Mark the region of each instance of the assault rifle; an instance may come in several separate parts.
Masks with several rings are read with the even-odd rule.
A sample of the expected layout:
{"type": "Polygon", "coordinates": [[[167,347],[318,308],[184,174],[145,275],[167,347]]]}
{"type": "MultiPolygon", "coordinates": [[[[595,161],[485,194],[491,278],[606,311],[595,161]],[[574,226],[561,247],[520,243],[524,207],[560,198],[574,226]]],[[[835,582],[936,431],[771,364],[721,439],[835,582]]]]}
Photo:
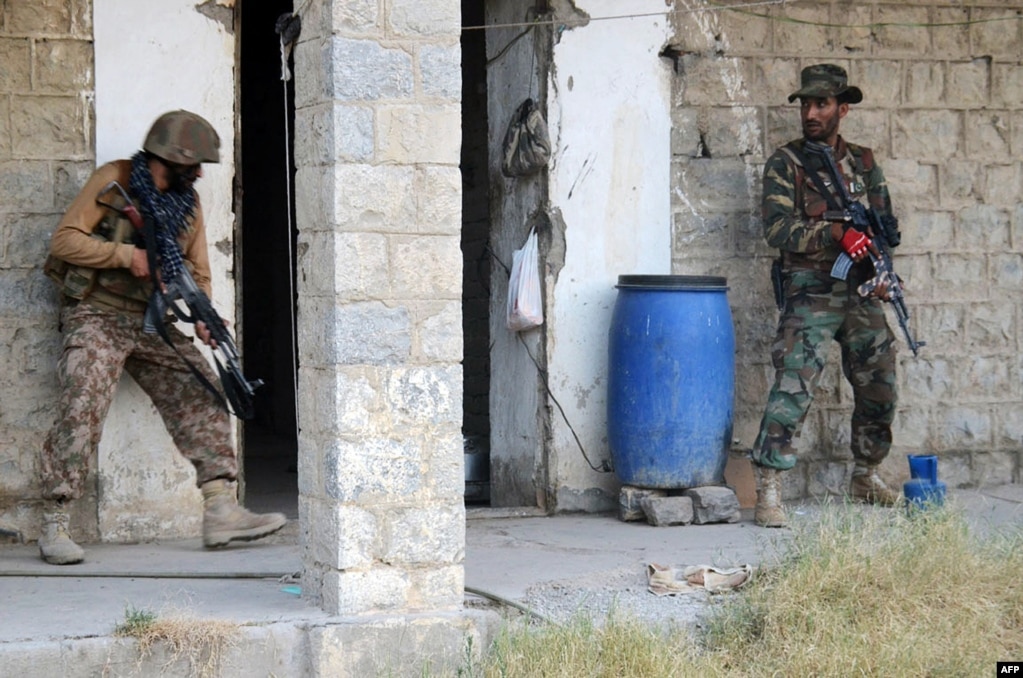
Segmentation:
{"type": "MultiPolygon", "coordinates": [[[[157,333],[176,350],[165,327],[165,319],[169,313],[179,320],[193,324],[202,321],[208,330],[214,343],[214,359],[223,391],[223,396],[194,365],[182,356],[195,376],[218,400],[226,410],[243,419],[251,419],[254,415],[254,391],[264,383],[261,379],[248,380],[242,372],[239,352],[225,322],[213,307],[208,297],[198,286],[186,267],[182,266],[180,272],[171,281],[160,281],[155,246],[147,248],[150,273],[156,283],[144,315],[143,332],[157,333]]],[[[141,246],[156,242],[155,225],[150,218],[142,216],[120,184],[115,181],[107,185],[97,197],[97,202],[120,213],[128,219],[141,237],[141,246]],[[117,190],[125,202],[124,206],[118,207],[99,199],[112,190],[117,190]]]]}
{"type": "MultiPolygon", "coordinates": [[[[215,343],[214,358],[224,395],[233,407],[227,409],[242,419],[251,419],[254,415],[253,397],[255,389],[264,384],[260,379],[248,380],[241,370],[239,353],[225,322],[214,309],[208,297],[197,285],[186,267],[182,267],[176,278],[162,284],[163,290],[155,288],[146,310],[143,328],[144,332],[157,332],[165,336],[164,319],[169,311],[179,320],[189,323],[203,322],[210,332],[211,338],[215,343]]],[[[202,381],[210,387],[203,376],[202,381]]]]}
{"type": "MultiPolygon", "coordinates": [[[[910,315],[906,306],[901,282],[893,269],[890,250],[901,242],[894,218],[888,215],[881,216],[874,207],[867,207],[852,198],[839,170],[830,145],[806,141],[803,147],[807,152],[822,156],[826,168],[830,175],[842,201],[844,209],[839,215],[829,214],[825,215],[848,222],[859,231],[872,237],[880,256],[868,250],[869,256],[874,268],[875,276],[857,287],[860,296],[867,296],[884,283],[887,287],[888,301],[893,305],[898,321],[908,345],[916,357],[924,342],[915,340],[909,327],[910,315]]],[[[832,268],[832,276],[844,280],[854,262],[844,251],[832,268]]]]}

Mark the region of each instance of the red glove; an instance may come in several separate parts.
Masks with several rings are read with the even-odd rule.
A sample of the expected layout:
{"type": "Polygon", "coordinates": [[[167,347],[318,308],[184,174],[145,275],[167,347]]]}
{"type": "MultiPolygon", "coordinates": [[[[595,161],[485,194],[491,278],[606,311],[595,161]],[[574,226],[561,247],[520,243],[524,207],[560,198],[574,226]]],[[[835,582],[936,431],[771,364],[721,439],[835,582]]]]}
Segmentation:
{"type": "Polygon", "coordinates": [[[853,228],[849,228],[845,230],[842,238],[839,243],[845,252],[854,259],[866,253],[871,243],[866,234],[853,228]]]}

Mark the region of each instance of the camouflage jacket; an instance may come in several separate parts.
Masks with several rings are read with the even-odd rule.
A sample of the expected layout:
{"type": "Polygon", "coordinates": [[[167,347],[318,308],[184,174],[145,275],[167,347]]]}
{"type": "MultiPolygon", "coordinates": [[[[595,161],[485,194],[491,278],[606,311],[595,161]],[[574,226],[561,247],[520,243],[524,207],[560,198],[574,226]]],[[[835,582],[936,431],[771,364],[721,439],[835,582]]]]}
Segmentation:
{"type": "MultiPolygon", "coordinates": [[[[831,222],[823,220],[824,212],[829,209],[826,198],[820,194],[812,179],[788,146],[793,146],[802,151],[804,140],[798,139],[776,150],[768,160],[764,168],[762,210],[764,235],[768,244],[783,253],[787,267],[829,268],[842,251],[830,234],[831,222]]],[[[874,207],[882,214],[891,213],[890,197],[882,170],[874,161],[871,149],[846,142],[840,136],[836,148],[836,160],[844,177],[851,196],[874,207]]],[[[803,153],[821,177],[826,187],[832,188],[832,178],[822,164],[818,164],[816,157],[803,153]]]]}

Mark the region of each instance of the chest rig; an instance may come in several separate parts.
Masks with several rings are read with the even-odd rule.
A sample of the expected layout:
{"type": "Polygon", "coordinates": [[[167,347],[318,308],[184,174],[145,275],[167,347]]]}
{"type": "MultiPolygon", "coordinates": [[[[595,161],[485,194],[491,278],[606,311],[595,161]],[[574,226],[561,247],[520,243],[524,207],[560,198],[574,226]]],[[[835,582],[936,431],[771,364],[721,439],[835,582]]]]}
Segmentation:
{"type": "MultiPolygon", "coordinates": [[[[795,204],[809,219],[819,219],[830,208],[829,203],[833,202],[839,191],[832,184],[832,179],[823,168],[807,161],[807,157],[800,147],[793,142],[780,148],[795,165],[795,204]]],[[[838,163],[846,182],[848,191],[854,200],[865,201],[867,195],[866,176],[874,167],[873,150],[846,142],[846,153],[838,163]]]]}
{"type": "MultiPolygon", "coordinates": [[[[126,268],[104,268],[100,269],[70,264],[49,254],[44,267],[44,272],[59,285],[64,296],[70,300],[84,301],[115,310],[136,313],[144,312],[153,289],[151,281],[139,279],[126,268]]],[[[97,197],[97,202],[106,208],[106,214],[90,236],[102,241],[133,245],[141,248],[145,247],[142,235],[121,211],[129,202],[124,195],[108,186],[97,197]]]]}

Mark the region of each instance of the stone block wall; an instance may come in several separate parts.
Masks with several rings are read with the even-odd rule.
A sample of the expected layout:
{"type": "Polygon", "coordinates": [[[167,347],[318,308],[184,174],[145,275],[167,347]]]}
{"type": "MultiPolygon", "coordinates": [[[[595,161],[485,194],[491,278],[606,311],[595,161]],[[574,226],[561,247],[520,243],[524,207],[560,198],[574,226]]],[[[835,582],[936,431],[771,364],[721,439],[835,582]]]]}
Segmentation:
{"type": "Polygon", "coordinates": [[[457,0],[396,0],[390,3],[325,1],[307,5],[301,39],[295,50],[299,324],[299,484],[304,593],[331,613],[344,614],[458,607],[462,602],[464,542],[462,419],[462,291],[460,139],[460,8],[457,0]]]}
{"type": "MultiPolygon", "coordinates": [[[[928,344],[916,359],[906,347],[893,315],[889,318],[899,344],[899,403],[893,451],[883,471],[895,481],[907,476],[906,453],[938,453],[940,472],[951,488],[1019,482],[1023,437],[1023,399],[1020,324],[1023,320],[1023,209],[1019,205],[1023,172],[1023,27],[1018,2],[846,2],[837,0],[718,11],[701,1],[676,3],[673,156],[673,273],[727,275],[737,342],[736,440],[740,446],[752,446],[773,374],[768,355],[777,320],[768,276],[773,253],[763,241],[759,212],[761,167],[774,148],[800,135],[798,104],[788,104],[787,95],[797,89],[802,66],[828,61],[842,65],[865,95],[841,124],[844,137],[873,148],[886,174],[903,235],[894,266],[905,282],[913,332],[928,344]]],[[[800,443],[801,459],[787,489],[788,496],[842,492],[851,466],[848,424],[852,400],[833,349],[800,443]]]]}
{"type": "MultiPolygon", "coordinates": [[[[37,510],[39,447],[52,420],[51,413],[56,394],[54,367],[59,348],[56,287],[40,272],[51,235],[65,209],[94,167],[92,18],[91,3],[68,0],[48,0],[44,2],[11,2],[0,4],[0,394],[0,524],[34,527],[36,521],[27,517],[37,510]]],[[[96,536],[96,509],[85,500],[76,506],[75,527],[84,536],[96,536]]]]}

